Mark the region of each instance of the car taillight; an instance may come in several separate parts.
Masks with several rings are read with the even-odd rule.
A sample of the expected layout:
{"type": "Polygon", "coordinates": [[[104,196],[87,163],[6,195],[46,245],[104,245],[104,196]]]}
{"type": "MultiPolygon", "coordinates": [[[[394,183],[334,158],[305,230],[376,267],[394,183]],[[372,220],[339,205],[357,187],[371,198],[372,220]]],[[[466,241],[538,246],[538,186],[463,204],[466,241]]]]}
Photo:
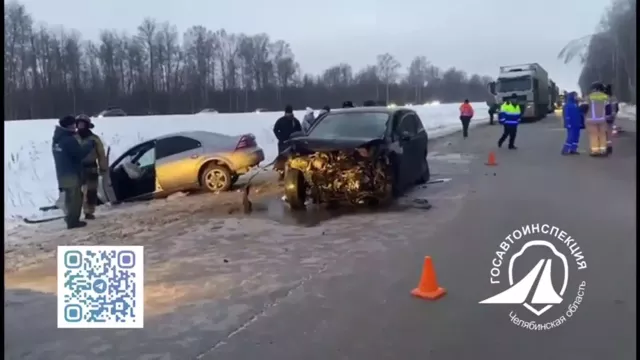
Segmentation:
{"type": "Polygon", "coordinates": [[[254,134],[244,134],[246,135],[242,135],[236,147],[236,151],[237,150],[248,148],[256,147],[257,145],[254,134]]]}

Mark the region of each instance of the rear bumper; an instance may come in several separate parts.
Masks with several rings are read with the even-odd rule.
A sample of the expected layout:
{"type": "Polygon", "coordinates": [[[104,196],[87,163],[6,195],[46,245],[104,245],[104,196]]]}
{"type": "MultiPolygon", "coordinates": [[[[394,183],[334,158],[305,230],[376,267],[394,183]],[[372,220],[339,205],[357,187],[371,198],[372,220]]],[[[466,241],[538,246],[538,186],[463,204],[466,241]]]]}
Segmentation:
{"type": "Polygon", "coordinates": [[[251,169],[259,165],[265,158],[263,150],[260,148],[254,148],[239,152],[235,153],[231,160],[232,164],[231,164],[235,172],[240,175],[246,173],[251,169]]]}

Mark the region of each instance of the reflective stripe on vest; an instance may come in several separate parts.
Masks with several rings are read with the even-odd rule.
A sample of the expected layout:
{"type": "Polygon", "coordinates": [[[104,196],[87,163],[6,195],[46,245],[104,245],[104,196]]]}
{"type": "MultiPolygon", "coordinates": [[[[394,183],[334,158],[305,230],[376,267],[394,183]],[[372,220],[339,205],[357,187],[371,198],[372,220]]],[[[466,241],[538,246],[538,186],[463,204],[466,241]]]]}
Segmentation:
{"type": "Polygon", "coordinates": [[[516,125],[519,123],[521,115],[520,106],[518,105],[508,104],[501,109],[504,114],[504,124],[512,125],[516,125]]]}
{"type": "Polygon", "coordinates": [[[601,92],[594,92],[588,95],[589,103],[589,110],[587,116],[588,117],[584,120],[598,122],[606,120],[606,107],[609,97],[605,94],[601,92]]]}

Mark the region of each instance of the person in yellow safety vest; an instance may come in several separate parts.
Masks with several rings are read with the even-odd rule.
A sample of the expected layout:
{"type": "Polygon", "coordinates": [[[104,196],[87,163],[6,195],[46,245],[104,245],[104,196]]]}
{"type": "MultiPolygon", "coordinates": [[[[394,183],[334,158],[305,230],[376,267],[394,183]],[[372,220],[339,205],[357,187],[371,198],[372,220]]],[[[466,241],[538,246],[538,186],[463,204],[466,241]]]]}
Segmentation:
{"type": "Polygon", "coordinates": [[[502,145],[507,138],[509,138],[509,144],[508,148],[514,150],[518,148],[514,145],[517,132],[517,128],[521,118],[521,107],[514,101],[517,99],[517,95],[513,94],[511,99],[506,99],[505,103],[502,104],[499,115],[499,121],[503,126],[503,133],[498,142],[498,147],[502,147],[502,145]]]}
{"type": "Polygon", "coordinates": [[[591,87],[591,92],[587,97],[588,109],[585,116],[585,125],[589,135],[590,151],[590,156],[607,156],[607,126],[606,122],[607,116],[611,106],[607,106],[609,101],[609,96],[605,93],[606,89],[602,83],[596,82],[591,87]]]}

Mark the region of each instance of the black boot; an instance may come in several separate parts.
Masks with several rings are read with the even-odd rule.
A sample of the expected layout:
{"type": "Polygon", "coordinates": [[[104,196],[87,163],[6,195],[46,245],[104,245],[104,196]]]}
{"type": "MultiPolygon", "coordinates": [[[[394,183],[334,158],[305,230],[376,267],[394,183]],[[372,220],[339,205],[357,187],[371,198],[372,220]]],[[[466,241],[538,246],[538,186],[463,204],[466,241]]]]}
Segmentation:
{"type": "Polygon", "coordinates": [[[88,213],[87,214],[86,213],[84,217],[85,219],[86,220],[93,220],[95,219],[95,215],[88,213]]]}
{"type": "Polygon", "coordinates": [[[81,228],[86,226],[87,224],[86,222],[82,221],[77,221],[79,222],[71,223],[67,223],[67,229],[81,228]]]}

